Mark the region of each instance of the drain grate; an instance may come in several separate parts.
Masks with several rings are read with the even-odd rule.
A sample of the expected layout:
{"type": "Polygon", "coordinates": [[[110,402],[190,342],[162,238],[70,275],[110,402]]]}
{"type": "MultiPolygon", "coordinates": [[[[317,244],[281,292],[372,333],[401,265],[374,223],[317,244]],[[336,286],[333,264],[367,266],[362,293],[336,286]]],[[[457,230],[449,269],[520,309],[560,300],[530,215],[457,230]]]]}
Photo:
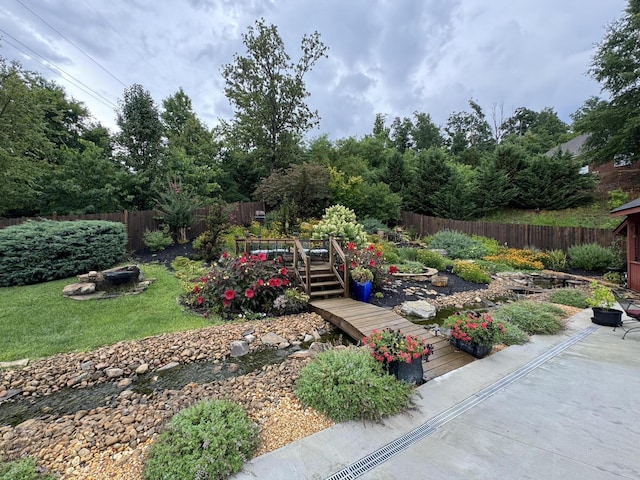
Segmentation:
{"type": "Polygon", "coordinates": [[[464,413],[502,389],[526,375],[538,367],[597,330],[599,325],[591,325],[546,352],[493,384],[485,388],[451,408],[434,417],[420,426],[332,475],[325,480],[353,480],[380,465],[392,457],[433,433],[440,427],[464,413]]]}

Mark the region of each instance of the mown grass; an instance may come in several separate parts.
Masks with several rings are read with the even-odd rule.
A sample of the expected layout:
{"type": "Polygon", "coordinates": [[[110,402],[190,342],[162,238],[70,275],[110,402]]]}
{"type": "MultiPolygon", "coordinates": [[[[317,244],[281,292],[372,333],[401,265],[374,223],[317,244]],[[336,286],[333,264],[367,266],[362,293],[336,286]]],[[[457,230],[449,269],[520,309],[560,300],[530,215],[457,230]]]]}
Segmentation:
{"type": "Polygon", "coordinates": [[[74,282],[74,278],[27,286],[0,288],[0,362],[24,358],[40,358],[63,352],[84,351],[125,340],[132,340],[158,334],[198,328],[213,324],[212,320],[195,315],[184,309],[178,304],[177,299],[181,292],[179,280],[162,265],[143,265],[142,269],[146,278],[158,279],[142,294],[111,299],[78,301],[62,297],[62,290],[64,286],[74,282]]]}

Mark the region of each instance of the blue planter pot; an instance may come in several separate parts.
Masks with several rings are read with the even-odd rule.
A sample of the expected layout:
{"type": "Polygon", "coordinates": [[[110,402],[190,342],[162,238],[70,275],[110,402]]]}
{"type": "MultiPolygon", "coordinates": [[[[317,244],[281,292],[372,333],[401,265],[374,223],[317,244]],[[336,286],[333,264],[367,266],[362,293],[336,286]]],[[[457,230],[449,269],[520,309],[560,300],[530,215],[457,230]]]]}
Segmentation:
{"type": "Polygon", "coordinates": [[[352,282],[352,295],[354,299],[367,303],[369,300],[372,290],[372,281],[368,281],[364,283],[358,282],[352,282]]]}

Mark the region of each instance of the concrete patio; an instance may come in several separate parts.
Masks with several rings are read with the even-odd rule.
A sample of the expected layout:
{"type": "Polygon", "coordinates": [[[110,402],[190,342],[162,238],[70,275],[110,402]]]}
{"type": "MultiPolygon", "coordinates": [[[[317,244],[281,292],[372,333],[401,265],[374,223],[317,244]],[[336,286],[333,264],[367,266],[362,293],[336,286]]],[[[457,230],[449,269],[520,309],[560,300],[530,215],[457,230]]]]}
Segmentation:
{"type": "Polygon", "coordinates": [[[534,337],[527,345],[511,347],[437,378],[418,388],[417,410],[388,419],[382,424],[352,422],[340,424],[250,461],[234,479],[428,479],[559,479],[566,480],[639,479],[640,472],[640,332],[621,338],[624,332],[590,323],[591,310],[587,309],[570,318],[567,329],[559,335],[534,337]]]}

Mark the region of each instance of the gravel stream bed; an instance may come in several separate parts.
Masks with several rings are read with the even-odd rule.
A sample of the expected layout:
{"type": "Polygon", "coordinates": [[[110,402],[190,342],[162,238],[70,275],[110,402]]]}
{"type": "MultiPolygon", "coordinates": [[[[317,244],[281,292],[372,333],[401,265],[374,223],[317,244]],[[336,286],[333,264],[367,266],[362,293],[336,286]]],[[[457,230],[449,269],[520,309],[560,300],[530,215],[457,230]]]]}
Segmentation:
{"type": "MultiPolygon", "coordinates": [[[[113,383],[118,391],[106,397],[102,405],[88,410],[79,410],[66,415],[51,415],[25,421],[14,427],[0,426],[0,451],[6,461],[30,455],[46,470],[59,474],[61,479],[124,479],[133,480],[141,478],[145,453],[149,445],[175,413],[201,399],[224,398],[241,404],[250,416],[260,427],[261,444],[257,456],[333,425],[330,420],[311,409],[302,408],[292,393],[301,368],[309,361],[308,355],[292,354],[279,363],[268,365],[249,373],[203,384],[190,383],[179,389],[141,393],[134,390],[136,376],[156,371],[169,364],[186,364],[207,360],[214,362],[212,368],[233,368],[233,362],[229,363],[231,341],[242,340],[248,331],[257,339],[250,343],[250,350],[264,348],[260,339],[269,334],[280,335],[291,345],[300,344],[307,335],[318,338],[318,332],[331,331],[333,327],[316,314],[308,313],[257,321],[228,324],[191,331],[168,334],[106,346],[90,352],[62,354],[36,361],[21,369],[0,371],[0,402],[12,402],[8,397],[32,399],[53,395],[60,389],[84,389],[98,384],[113,383]]],[[[511,293],[506,287],[510,280],[497,278],[488,287],[443,295],[428,300],[438,307],[466,305],[480,300],[506,296],[511,293]]],[[[547,295],[541,294],[530,298],[544,301],[547,295]]]]}

